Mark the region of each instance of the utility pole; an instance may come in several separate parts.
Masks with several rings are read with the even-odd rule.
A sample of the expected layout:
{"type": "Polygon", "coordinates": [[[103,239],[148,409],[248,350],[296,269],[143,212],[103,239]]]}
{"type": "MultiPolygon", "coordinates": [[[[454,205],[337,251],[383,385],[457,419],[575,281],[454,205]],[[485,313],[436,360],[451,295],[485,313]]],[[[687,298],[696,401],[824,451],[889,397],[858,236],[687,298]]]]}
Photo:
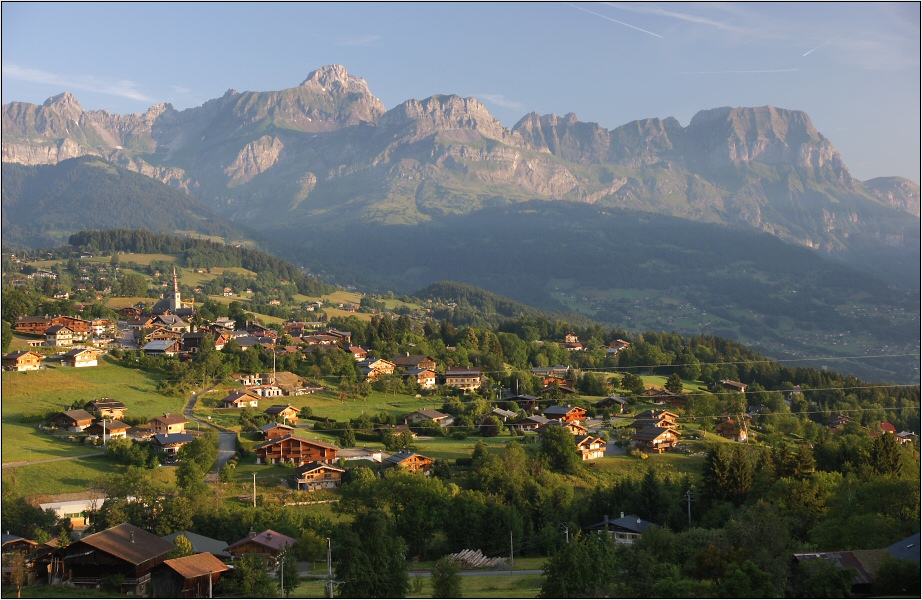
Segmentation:
{"type": "Polygon", "coordinates": [[[569,524],[567,523],[562,523],[561,522],[560,527],[562,527],[565,534],[565,538],[567,545],[569,542],[569,524]]]}
{"type": "Polygon", "coordinates": [[[687,502],[688,508],[688,522],[690,527],[692,522],[691,519],[691,501],[692,503],[691,495],[691,491],[689,488],[686,493],[687,502]]]}
{"type": "Polygon", "coordinates": [[[331,600],[333,597],[333,582],[332,573],[331,550],[331,539],[327,537],[328,541],[328,552],[327,556],[328,576],[328,596],[331,600]]]}
{"type": "Polygon", "coordinates": [[[256,508],[256,474],[254,471],[253,476],[253,490],[252,494],[253,508],[256,508]]]}
{"type": "Polygon", "coordinates": [[[510,533],[510,568],[514,568],[514,555],[513,538],[513,534],[511,530],[510,533]]]}

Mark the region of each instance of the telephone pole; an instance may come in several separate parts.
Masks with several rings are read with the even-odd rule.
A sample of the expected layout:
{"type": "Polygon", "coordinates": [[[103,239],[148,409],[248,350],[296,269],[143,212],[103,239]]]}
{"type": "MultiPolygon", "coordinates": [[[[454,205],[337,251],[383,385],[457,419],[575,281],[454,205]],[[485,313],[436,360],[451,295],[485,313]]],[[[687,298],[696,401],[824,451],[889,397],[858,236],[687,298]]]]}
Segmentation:
{"type": "Polygon", "coordinates": [[[253,507],[256,508],[256,474],[254,471],[253,476],[253,488],[252,495],[253,507]]]}

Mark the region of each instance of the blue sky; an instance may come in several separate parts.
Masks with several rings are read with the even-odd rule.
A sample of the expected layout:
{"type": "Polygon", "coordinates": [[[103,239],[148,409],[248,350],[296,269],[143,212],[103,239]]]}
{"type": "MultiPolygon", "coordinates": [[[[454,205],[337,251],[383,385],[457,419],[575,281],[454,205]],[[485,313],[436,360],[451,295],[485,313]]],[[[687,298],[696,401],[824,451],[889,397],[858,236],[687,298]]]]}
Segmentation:
{"type": "Polygon", "coordinates": [[[837,147],[853,174],[860,179],[896,174],[920,182],[920,4],[846,3],[449,3],[2,3],[2,102],[24,101],[38,104],[61,91],[72,91],[85,109],[106,109],[114,113],[143,112],[154,103],[171,102],[178,110],[196,106],[231,89],[265,91],[295,87],[315,68],[337,63],[364,80],[389,109],[408,99],[448,93],[477,97],[509,128],[528,112],[567,114],[611,128],[639,118],[674,116],[685,126],[697,111],[722,106],[775,106],[806,111],[817,128],[837,147]]]}

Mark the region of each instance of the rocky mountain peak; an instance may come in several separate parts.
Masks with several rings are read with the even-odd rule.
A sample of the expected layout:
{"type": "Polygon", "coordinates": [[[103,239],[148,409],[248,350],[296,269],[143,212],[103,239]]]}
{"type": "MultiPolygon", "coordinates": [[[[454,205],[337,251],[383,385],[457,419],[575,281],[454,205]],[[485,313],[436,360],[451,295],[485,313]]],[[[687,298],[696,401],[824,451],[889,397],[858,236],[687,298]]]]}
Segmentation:
{"type": "Polygon", "coordinates": [[[509,133],[496,118],[491,114],[483,103],[474,97],[464,98],[457,95],[436,95],[422,100],[409,100],[389,111],[379,120],[379,125],[386,127],[398,126],[413,123],[423,131],[433,132],[440,129],[469,129],[477,131],[486,137],[503,140],[509,133]]]}
{"type": "Polygon", "coordinates": [[[75,120],[79,120],[80,116],[84,113],[84,110],[73,94],[69,92],[65,92],[48,98],[43,104],[43,107],[50,109],[63,117],[75,120]]]}

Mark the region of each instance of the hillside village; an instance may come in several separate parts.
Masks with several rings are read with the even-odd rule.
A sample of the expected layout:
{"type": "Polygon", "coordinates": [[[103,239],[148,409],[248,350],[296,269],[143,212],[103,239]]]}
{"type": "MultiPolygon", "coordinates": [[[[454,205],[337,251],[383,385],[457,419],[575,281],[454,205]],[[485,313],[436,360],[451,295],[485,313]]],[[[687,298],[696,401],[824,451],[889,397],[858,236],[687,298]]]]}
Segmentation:
{"type": "MultiPolygon", "coordinates": [[[[336,587],[343,596],[379,594],[341,581],[356,569],[349,547],[365,526],[403,544],[395,569],[406,574],[412,562],[451,556],[458,567],[496,557],[499,565],[533,557],[545,569],[533,592],[557,594],[572,535],[575,544],[613,543],[628,580],[656,596],[672,581],[674,595],[731,596],[741,576],[767,596],[805,597],[832,586],[854,596],[876,593],[918,569],[919,554],[904,550],[918,541],[919,386],[873,386],[829,372],[774,363],[725,340],[611,330],[519,316],[493,327],[453,321],[451,316],[473,312],[455,302],[344,294],[308,297],[277,277],[209,267],[183,268],[180,256],[98,255],[79,249],[40,258],[3,255],[4,582],[16,585],[64,585],[132,595],[179,597],[236,596],[314,581],[318,598],[333,584],[325,560],[336,561],[336,587]],[[33,460],[31,446],[74,464],[94,460],[105,476],[64,494],[54,482],[24,483],[46,460],[33,460]],[[637,560],[643,550],[655,562],[680,561],[655,549],[667,538],[686,555],[673,573],[650,580],[637,560]],[[789,525],[785,539],[772,540],[764,553],[742,541],[772,519],[789,525]],[[846,482],[861,494],[897,493],[893,506],[846,504],[846,482]],[[95,391],[57,407],[51,379],[95,391]],[[719,572],[687,566],[726,551],[719,572]],[[857,514],[881,520],[876,535],[863,535],[857,514]],[[117,374],[151,392],[137,393],[113,382],[117,374]],[[822,499],[799,505],[784,498],[809,492],[822,499]],[[379,510],[393,518],[386,526],[375,521],[379,510]]],[[[594,596],[619,589],[611,582],[586,589],[594,596]]],[[[406,580],[388,594],[418,595],[406,580]]]]}

